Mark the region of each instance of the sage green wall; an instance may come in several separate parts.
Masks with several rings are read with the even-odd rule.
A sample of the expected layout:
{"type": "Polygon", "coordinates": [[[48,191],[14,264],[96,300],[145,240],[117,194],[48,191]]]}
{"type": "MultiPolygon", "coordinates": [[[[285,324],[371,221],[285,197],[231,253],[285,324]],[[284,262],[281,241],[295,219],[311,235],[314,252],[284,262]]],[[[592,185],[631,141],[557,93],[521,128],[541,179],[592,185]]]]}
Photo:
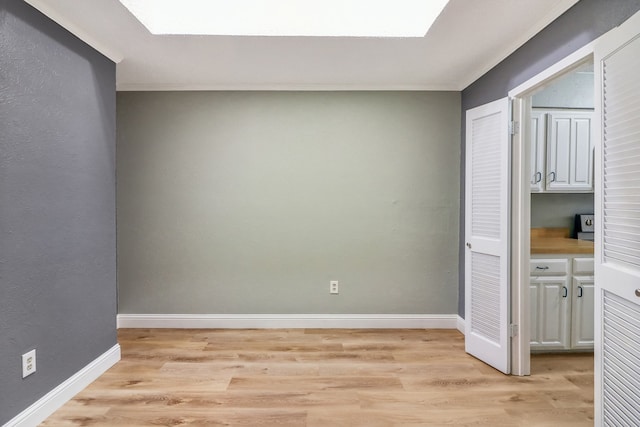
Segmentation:
{"type": "Polygon", "coordinates": [[[458,286],[458,251],[460,151],[460,94],[455,92],[119,92],[117,98],[117,189],[119,312],[128,313],[310,314],[314,313],[447,314],[456,313],[458,286]],[[329,280],[340,280],[340,295],[329,295],[329,280]]]}

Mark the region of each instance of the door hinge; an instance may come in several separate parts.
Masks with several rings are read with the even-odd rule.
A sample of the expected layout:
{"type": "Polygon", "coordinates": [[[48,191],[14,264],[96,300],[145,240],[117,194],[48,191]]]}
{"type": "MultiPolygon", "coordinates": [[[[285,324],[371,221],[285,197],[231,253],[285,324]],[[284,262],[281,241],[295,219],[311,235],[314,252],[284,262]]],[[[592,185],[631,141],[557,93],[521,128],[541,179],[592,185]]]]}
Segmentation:
{"type": "Polygon", "coordinates": [[[510,327],[510,337],[512,338],[517,336],[518,334],[518,325],[516,324],[511,324],[510,327]]]}
{"type": "Polygon", "coordinates": [[[509,126],[509,133],[512,135],[518,134],[520,131],[520,123],[517,121],[510,121],[509,126]]]}

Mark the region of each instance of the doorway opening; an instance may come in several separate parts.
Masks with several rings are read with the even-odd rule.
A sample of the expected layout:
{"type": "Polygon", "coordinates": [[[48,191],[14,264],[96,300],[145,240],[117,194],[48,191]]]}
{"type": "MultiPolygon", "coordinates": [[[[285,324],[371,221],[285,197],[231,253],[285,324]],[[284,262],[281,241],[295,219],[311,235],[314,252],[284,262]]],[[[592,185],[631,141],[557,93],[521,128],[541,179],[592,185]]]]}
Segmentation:
{"type": "Polygon", "coordinates": [[[517,375],[530,375],[530,356],[532,352],[593,351],[593,241],[578,240],[592,237],[586,233],[593,232],[594,206],[593,188],[594,143],[592,130],[595,86],[594,82],[592,46],[587,46],[510,92],[513,119],[521,124],[513,139],[512,162],[512,272],[511,277],[512,323],[518,326],[518,333],[512,341],[512,374],[517,375]],[[580,221],[590,219],[588,227],[580,221]]]}
{"type": "Polygon", "coordinates": [[[593,61],[588,61],[545,85],[529,96],[530,131],[527,138],[530,163],[530,285],[530,348],[532,353],[579,351],[593,351],[594,327],[594,270],[593,266],[594,214],[593,174],[594,148],[592,129],[594,110],[594,84],[593,61]]]}

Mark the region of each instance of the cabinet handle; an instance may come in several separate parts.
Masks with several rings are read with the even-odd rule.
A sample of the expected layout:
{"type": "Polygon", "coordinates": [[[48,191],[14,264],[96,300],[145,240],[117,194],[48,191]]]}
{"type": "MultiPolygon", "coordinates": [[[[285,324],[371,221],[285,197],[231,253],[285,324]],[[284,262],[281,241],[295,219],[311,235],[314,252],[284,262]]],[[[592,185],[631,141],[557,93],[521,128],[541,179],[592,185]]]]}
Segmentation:
{"type": "Polygon", "coordinates": [[[536,172],[536,178],[535,183],[537,183],[541,182],[542,178],[542,176],[541,172],[536,172]]]}
{"type": "Polygon", "coordinates": [[[550,268],[547,266],[536,266],[536,270],[547,270],[550,268]]]}
{"type": "Polygon", "coordinates": [[[581,298],[583,295],[583,290],[582,286],[578,286],[578,298],[581,298]]]}
{"type": "Polygon", "coordinates": [[[556,172],[550,172],[550,176],[551,176],[550,182],[555,182],[556,178],[556,172]]]}
{"type": "Polygon", "coordinates": [[[636,289],[635,291],[635,295],[638,297],[640,297],[640,289],[636,289]]]}
{"type": "Polygon", "coordinates": [[[563,293],[562,297],[565,298],[567,298],[568,294],[568,288],[565,286],[563,286],[563,293]]]}

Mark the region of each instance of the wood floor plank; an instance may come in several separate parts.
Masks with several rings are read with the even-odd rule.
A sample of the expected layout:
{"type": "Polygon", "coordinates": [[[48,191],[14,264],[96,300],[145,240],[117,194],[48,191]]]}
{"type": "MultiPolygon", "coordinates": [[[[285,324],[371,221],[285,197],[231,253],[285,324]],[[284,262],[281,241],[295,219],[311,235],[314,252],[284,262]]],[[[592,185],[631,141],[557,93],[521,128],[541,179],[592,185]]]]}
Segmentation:
{"type": "Polygon", "coordinates": [[[532,355],[532,375],[528,377],[506,376],[465,353],[463,335],[452,330],[336,330],[314,329],[248,330],[213,330],[125,329],[118,332],[123,359],[45,421],[42,426],[273,426],[328,427],[507,426],[593,426],[593,355],[584,353],[532,355]]]}
{"type": "Polygon", "coordinates": [[[234,376],[240,373],[245,376],[315,376],[319,375],[319,366],[316,364],[306,364],[286,362],[287,363],[267,362],[205,362],[199,363],[173,362],[166,363],[160,370],[163,373],[188,376],[201,376],[214,374],[219,375],[229,374],[234,376]]]}
{"type": "Polygon", "coordinates": [[[412,412],[394,411],[374,411],[364,410],[356,413],[339,411],[330,413],[317,411],[310,411],[307,422],[307,426],[331,426],[335,425],[356,426],[410,426],[414,427],[421,426],[458,426],[462,425],[487,426],[513,425],[513,420],[509,421],[505,410],[501,408],[485,408],[476,408],[473,412],[464,412],[457,409],[432,409],[412,412]]]}
{"type": "Polygon", "coordinates": [[[251,377],[240,376],[232,378],[228,388],[230,390],[288,390],[295,389],[307,391],[357,390],[375,389],[380,390],[386,390],[390,392],[403,390],[402,384],[399,379],[393,376],[370,376],[366,377],[356,376],[352,377],[346,376],[337,376],[333,377],[325,376],[307,376],[287,377],[281,376],[276,378],[270,377],[251,377]]]}
{"type": "MultiPolygon", "coordinates": [[[[435,391],[417,392],[406,392],[401,394],[383,393],[378,391],[374,392],[358,392],[362,409],[373,410],[412,412],[428,409],[457,409],[463,407],[467,410],[490,407],[507,407],[515,409],[530,410],[530,409],[541,410],[553,409],[553,405],[545,394],[537,392],[519,392],[507,393],[489,390],[473,395],[458,393],[443,393],[435,391]]],[[[579,399],[579,397],[566,395],[567,399],[579,399]]]]}

